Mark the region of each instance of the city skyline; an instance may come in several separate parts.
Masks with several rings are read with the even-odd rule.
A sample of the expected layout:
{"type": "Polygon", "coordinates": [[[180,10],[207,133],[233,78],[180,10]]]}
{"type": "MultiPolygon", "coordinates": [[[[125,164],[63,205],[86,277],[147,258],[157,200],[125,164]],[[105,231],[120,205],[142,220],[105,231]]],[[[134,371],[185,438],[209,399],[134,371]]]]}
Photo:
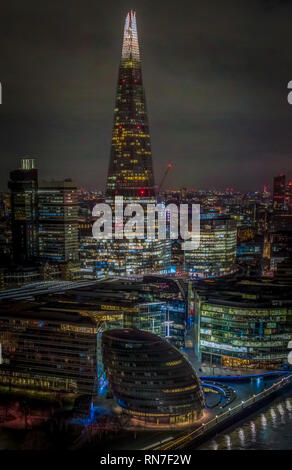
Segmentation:
{"type": "MultiPolygon", "coordinates": [[[[8,157],[2,169],[9,191],[0,192],[0,450],[84,451],[84,455],[102,452],[146,451],[144,463],[175,463],[182,450],[181,463],[190,463],[194,449],[291,450],[292,412],[292,170],[285,158],[290,156],[288,117],[283,110],[283,99],[288,110],[292,98],[280,95],[275,82],[288,72],[288,55],[278,53],[282,41],[272,43],[276,37],[285,38],[288,2],[254,0],[252,9],[245,0],[219,2],[195,0],[188,12],[185,1],[175,12],[171,0],[167,8],[132,5],[125,10],[121,1],[101,8],[90,0],[84,0],[83,9],[73,0],[65,11],[66,1],[32,9],[33,0],[28,0],[29,9],[12,7],[16,36],[2,63],[16,65],[12,49],[19,40],[22,46],[17,52],[18,79],[14,75],[12,89],[27,93],[23,102],[15,97],[0,109],[5,124],[20,123],[4,133],[3,149],[34,147],[34,151],[21,155],[19,163],[8,157]],[[115,39],[120,45],[118,75],[112,84],[111,60],[116,58],[115,39]],[[112,131],[104,152],[109,113],[113,112],[112,131]],[[265,77],[268,56],[274,73],[265,77]],[[281,34],[273,26],[281,19],[281,34]],[[272,151],[281,148],[283,153],[276,158],[272,151]],[[115,95],[114,105],[108,106],[111,94],[115,95]],[[159,453],[173,449],[174,454],[159,453]],[[36,48],[36,31],[40,38],[36,48]]],[[[12,25],[5,16],[0,33],[7,39],[12,25]]],[[[126,463],[109,453],[99,463],[126,463]]]]}
{"type": "MultiPolygon", "coordinates": [[[[176,171],[169,175],[166,187],[211,188],[221,189],[232,186],[239,190],[256,190],[271,182],[274,175],[281,172],[291,174],[289,133],[291,109],[287,101],[287,85],[290,79],[289,55],[286,46],[289,41],[289,15],[292,7],[285,2],[258,1],[251,7],[240,1],[233,4],[226,0],[224,7],[206,2],[183,2],[178,10],[175,3],[169,1],[167,12],[163,6],[137,2],[131,7],[137,10],[138,26],[143,38],[141,46],[144,64],[144,82],[147,96],[155,175],[158,182],[168,161],[174,164],[176,171]],[[229,29],[226,28],[225,9],[229,12],[229,29]]],[[[6,175],[15,167],[20,157],[37,158],[41,174],[44,179],[73,177],[79,185],[104,190],[108,165],[110,137],[117,67],[123,27],[121,19],[129,7],[125,2],[109,2],[107,6],[100,7],[89,2],[85,5],[74,2],[69,16],[65,4],[60,5],[54,2],[39,11],[35,1],[27,2],[22,16],[15,18],[12,6],[6,5],[1,18],[1,81],[3,88],[3,103],[0,108],[2,148],[0,188],[6,190],[6,175]]]]}

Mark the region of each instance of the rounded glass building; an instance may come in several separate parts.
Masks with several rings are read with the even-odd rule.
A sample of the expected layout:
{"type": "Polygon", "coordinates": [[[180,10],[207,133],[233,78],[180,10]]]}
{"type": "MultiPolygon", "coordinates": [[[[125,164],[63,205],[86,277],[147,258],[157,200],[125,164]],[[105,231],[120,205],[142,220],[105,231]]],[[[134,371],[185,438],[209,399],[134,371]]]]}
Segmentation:
{"type": "Polygon", "coordinates": [[[133,329],[106,330],[102,336],[102,350],[105,372],[113,393],[121,407],[132,416],[133,420],[148,425],[167,425],[179,423],[192,423],[201,417],[204,404],[204,399],[199,379],[191,365],[179,351],[165,340],[149,332],[133,329]]]}
{"type": "Polygon", "coordinates": [[[277,285],[270,283],[251,280],[224,284],[198,288],[196,292],[197,332],[195,343],[197,347],[197,355],[202,362],[214,366],[241,369],[268,369],[280,370],[287,365],[289,352],[288,343],[292,335],[292,299],[290,286],[277,285]]]}

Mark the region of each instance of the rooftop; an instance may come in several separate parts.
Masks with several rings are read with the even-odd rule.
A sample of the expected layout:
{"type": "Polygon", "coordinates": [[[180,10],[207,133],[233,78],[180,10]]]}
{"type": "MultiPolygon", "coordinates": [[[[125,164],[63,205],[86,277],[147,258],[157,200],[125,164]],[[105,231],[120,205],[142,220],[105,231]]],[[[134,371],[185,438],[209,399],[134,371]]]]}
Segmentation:
{"type": "Polygon", "coordinates": [[[128,329],[115,329],[107,330],[103,333],[103,337],[105,337],[109,339],[113,339],[118,340],[123,342],[142,343],[140,342],[149,343],[157,343],[166,342],[158,336],[154,334],[149,332],[135,329],[126,328],[128,329]]]}
{"type": "Polygon", "coordinates": [[[97,325],[95,321],[89,317],[83,316],[76,312],[69,312],[46,310],[46,306],[43,304],[35,302],[4,302],[0,304],[0,318],[29,319],[33,320],[48,321],[73,324],[85,327],[92,327],[97,325]]]}

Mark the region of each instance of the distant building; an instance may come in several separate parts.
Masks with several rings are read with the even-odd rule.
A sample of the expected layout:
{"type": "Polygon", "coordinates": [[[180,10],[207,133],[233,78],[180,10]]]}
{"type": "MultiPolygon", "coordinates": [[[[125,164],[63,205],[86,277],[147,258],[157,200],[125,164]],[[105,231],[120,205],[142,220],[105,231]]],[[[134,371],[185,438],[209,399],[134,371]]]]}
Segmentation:
{"type": "Polygon", "coordinates": [[[292,178],[290,178],[290,179],[286,186],[286,208],[289,213],[292,213],[292,178]]]}
{"type": "Polygon", "coordinates": [[[285,183],[285,175],[281,174],[281,175],[274,177],[273,184],[273,208],[274,212],[280,212],[284,211],[285,207],[285,194],[286,190],[285,183]]]}
{"type": "Polygon", "coordinates": [[[270,271],[275,272],[279,263],[286,262],[292,259],[292,212],[287,211],[280,213],[274,213],[269,226],[270,257],[270,271]]]}
{"type": "Polygon", "coordinates": [[[1,268],[0,269],[0,290],[4,289],[5,287],[5,279],[4,275],[5,269],[1,268]]]}
{"type": "Polygon", "coordinates": [[[27,158],[21,160],[21,167],[17,170],[11,172],[8,185],[11,192],[11,214],[12,236],[13,258],[15,262],[19,263],[26,261],[30,261],[38,257],[38,171],[36,167],[35,159],[27,158]]]}
{"type": "Polygon", "coordinates": [[[276,271],[274,275],[274,280],[279,282],[280,283],[288,284],[292,285],[292,255],[290,258],[278,264],[277,267],[276,271]]]}
{"type": "MultiPolygon", "coordinates": [[[[103,250],[103,243],[98,243],[97,240],[92,237],[92,234],[88,235],[80,234],[80,251],[81,273],[83,279],[99,280],[108,277],[108,258],[105,254],[103,250]]],[[[108,248],[108,244],[105,243],[105,250],[109,249],[108,248]]],[[[90,224],[90,231],[92,231],[92,224],[90,224]]]]}
{"type": "Polygon", "coordinates": [[[235,271],[237,236],[237,224],[235,220],[226,216],[215,216],[207,214],[201,214],[200,241],[200,245],[197,249],[185,251],[185,269],[192,277],[197,278],[219,277],[231,274],[235,271]]]}
{"type": "Polygon", "coordinates": [[[62,181],[41,182],[39,190],[39,257],[41,261],[66,262],[70,261],[75,262],[79,260],[78,231],[78,209],[77,188],[75,183],[70,179],[66,179],[62,181]]]}
{"type": "Polygon", "coordinates": [[[149,241],[146,239],[137,239],[129,240],[125,238],[121,240],[116,239],[110,240],[100,240],[97,247],[99,258],[96,271],[97,278],[100,272],[103,277],[106,275],[112,277],[133,276],[157,273],[166,274],[170,271],[171,265],[171,240],[167,239],[161,240],[149,241]]]}
{"type": "Polygon", "coordinates": [[[40,281],[41,277],[39,268],[34,265],[31,266],[27,265],[23,266],[19,264],[20,265],[11,265],[4,269],[4,279],[6,288],[15,288],[27,284],[40,281]]]}
{"type": "Polygon", "coordinates": [[[289,230],[280,230],[272,232],[270,236],[271,242],[270,263],[270,267],[271,271],[275,271],[280,263],[285,262],[292,259],[292,228],[289,230]]]}
{"type": "Polygon", "coordinates": [[[201,417],[204,406],[204,400],[200,381],[191,365],[180,352],[166,341],[151,333],[134,329],[117,329],[104,332],[102,338],[103,361],[107,378],[113,393],[122,409],[131,416],[134,423],[155,427],[195,422],[201,417]]]}
{"type": "Polygon", "coordinates": [[[263,267],[263,258],[267,258],[268,244],[265,245],[262,237],[257,237],[254,240],[245,242],[238,243],[237,248],[237,253],[236,260],[238,265],[242,266],[249,275],[253,275],[259,277],[261,274],[263,267]]]}
{"type": "Polygon", "coordinates": [[[0,262],[6,265],[10,263],[12,259],[13,254],[12,247],[12,233],[10,221],[8,217],[3,219],[0,223],[0,262]]]}

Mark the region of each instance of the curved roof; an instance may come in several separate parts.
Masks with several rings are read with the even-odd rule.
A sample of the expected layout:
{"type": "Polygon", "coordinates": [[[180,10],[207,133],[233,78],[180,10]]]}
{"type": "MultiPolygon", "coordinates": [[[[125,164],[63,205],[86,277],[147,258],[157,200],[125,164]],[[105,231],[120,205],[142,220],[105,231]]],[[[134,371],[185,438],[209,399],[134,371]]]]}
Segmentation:
{"type": "Polygon", "coordinates": [[[107,330],[103,333],[103,337],[120,341],[133,342],[146,342],[150,343],[165,342],[160,337],[152,333],[145,331],[140,330],[133,328],[126,328],[124,329],[117,329],[107,330]]]}

